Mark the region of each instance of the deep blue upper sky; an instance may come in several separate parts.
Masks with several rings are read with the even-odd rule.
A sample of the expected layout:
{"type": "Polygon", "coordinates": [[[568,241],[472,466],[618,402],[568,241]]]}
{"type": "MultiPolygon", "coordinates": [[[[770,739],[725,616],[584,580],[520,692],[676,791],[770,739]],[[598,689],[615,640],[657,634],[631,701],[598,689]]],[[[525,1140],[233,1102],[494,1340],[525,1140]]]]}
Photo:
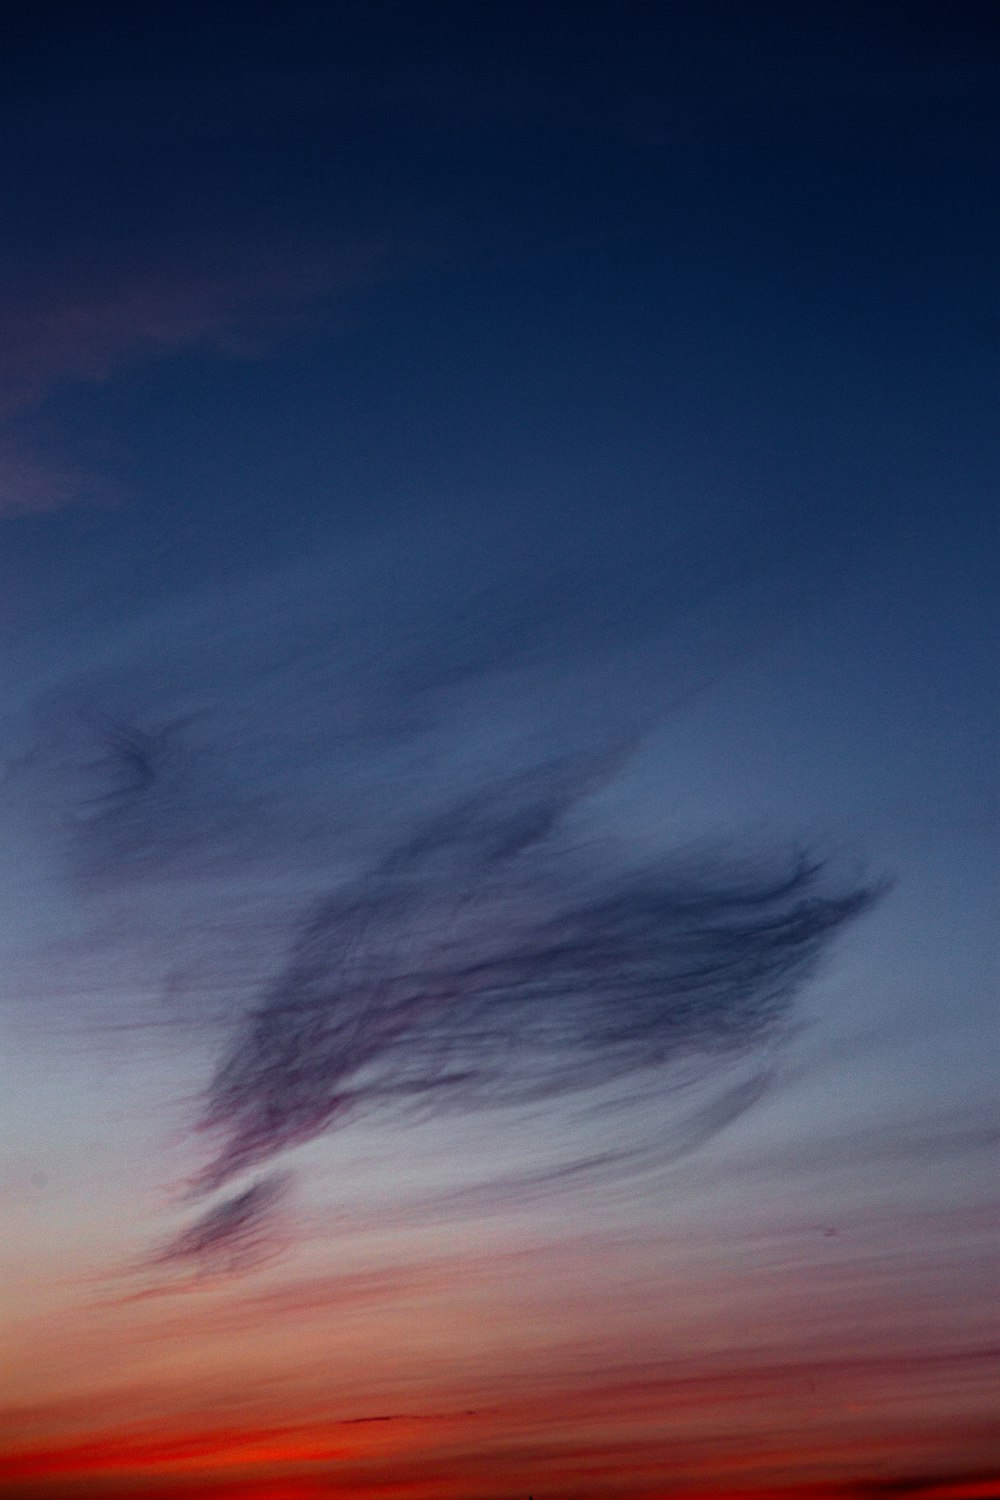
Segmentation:
{"type": "MultiPolygon", "coordinates": [[[[165,543],[142,586],[170,588],[214,559],[259,558],[402,513],[539,504],[585,528],[613,509],[654,531],[703,512],[807,514],[819,549],[842,522],[976,532],[992,470],[993,404],[990,378],[1000,338],[995,295],[996,42],[987,5],[694,5],[91,7],[30,21],[5,49],[3,294],[12,322],[5,406],[19,453],[84,472],[92,490],[130,496],[113,517],[91,505],[8,526],[8,559],[85,549],[115,577],[165,543]],[[65,325],[101,316],[103,348],[91,365],[65,325]]],[[[45,509],[52,502],[42,478],[38,496],[6,509],[45,509]]]]}

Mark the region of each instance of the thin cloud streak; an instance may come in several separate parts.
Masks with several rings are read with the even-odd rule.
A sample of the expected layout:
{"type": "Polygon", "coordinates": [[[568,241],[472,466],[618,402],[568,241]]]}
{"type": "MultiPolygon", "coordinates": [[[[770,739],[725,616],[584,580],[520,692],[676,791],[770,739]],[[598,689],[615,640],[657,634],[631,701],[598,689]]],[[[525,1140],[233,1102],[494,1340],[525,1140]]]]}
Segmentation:
{"type": "Polygon", "coordinates": [[[200,1267],[234,1271],[259,1266],[272,1246],[274,1220],[285,1198],[287,1182],[281,1174],[272,1174],[207,1210],[197,1221],[164,1245],[152,1259],[153,1266],[196,1265],[200,1267]]]}
{"type": "Polygon", "coordinates": [[[198,256],[139,260],[138,265],[106,265],[85,282],[64,271],[23,288],[11,287],[0,300],[5,336],[0,358],[0,517],[50,511],[77,501],[107,503],[121,500],[123,491],[104,475],[89,474],[71,461],[46,451],[33,434],[34,416],[57,391],[76,385],[101,385],[128,367],[158,360],[193,347],[230,359],[259,358],[298,329],[313,325],[331,299],[383,273],[389,257],[381,247],[279,246],[252,247],[235,260],[217,251],[198,256]]]}

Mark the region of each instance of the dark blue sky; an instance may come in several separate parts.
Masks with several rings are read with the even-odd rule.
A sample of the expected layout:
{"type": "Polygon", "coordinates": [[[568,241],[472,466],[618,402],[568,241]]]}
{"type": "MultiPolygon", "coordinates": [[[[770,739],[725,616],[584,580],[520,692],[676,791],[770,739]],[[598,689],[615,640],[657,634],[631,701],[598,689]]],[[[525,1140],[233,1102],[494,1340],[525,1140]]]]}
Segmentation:
{"type": "Polygon", "coordinates": [[[113,522],[92,510],[18,526],[9,542],[29,559],[54,544],[126,548],[132,564],[169,532],[159,578],[177,581],[209,556],[252,555],[412,512],[546,505],[589,525],[611,508],[655,529],[698,511],[745,516],[770,507],[807,516],[819,547],[840,521],[959,529],[988,504],[998,326],[995,293],[995,43],[986,6],[698,5],[258,8],[97,9],[38,30],[7,54],[4,280],[13,322],[9,383],[29,385],[11,418],[23,446],[133,496],[113,522]],[[66,324],[104,316],[103,351],[86,359],[66,324]]]}
{"type": "MultiPolygon", "coordinates": [[[[966,1359],[982,1257],[979,1216],[996,1196],[988,1159],[997,968],[997,691],[998,36],[995,7],[967,4],[623,3],[44,7],[8,28],[0,70],[4,207],[0,235],[0,715],[5,735],[0,883],[7,1100],[0,1191],[15,1205],[18,1267],[60,1245],[59,1284],[83,1288],[97,1258],[174,1296],[285,1246],[297,1270],[342,1267],[344,1215],[385,1225],[362,1249],[375,1267],[434,1224],[560,1252],[563,1202],[598,1266],[622,1225],[660,1246],[680,1224],[768,1222],[777,1236],[852,1222],[867,1247],[846,1280],[803,1251],[820,1296],[846,1299],[834,1333],[784,1310],[760,1337],[776,1360],[827,1338],[966,1359]]],[[[928,1467],[986,1463],[979,1446],[898,1387],[891,1441],[925,1421],[928,1467]]],[[[600,1311],[599,1286],[566,1315],[566,1348],[600,1311]]],[[[705,1343],[740,1370],[717,1307],[705,1343]]],[[[49,1284],[31,1268],[23,1306],[45,1312],[49,1284]]],[[[53,1345],[38,1388],[72,1387],[53,1345]]],[[[814,1420],[782,1407],[761,1442],[814,1420]]],[[[847,1416],[830,1452],[869,1451],[847,1416]]],[[[122,1334],[135,1380],[149,1327],[122,1334]]],[[[971,1381],[958,1405],[969,1433],[983,1392],[971,1381]]],[[[703,1290],[718,1271],[704,1245],[694,1258],[703,1290]]]]}

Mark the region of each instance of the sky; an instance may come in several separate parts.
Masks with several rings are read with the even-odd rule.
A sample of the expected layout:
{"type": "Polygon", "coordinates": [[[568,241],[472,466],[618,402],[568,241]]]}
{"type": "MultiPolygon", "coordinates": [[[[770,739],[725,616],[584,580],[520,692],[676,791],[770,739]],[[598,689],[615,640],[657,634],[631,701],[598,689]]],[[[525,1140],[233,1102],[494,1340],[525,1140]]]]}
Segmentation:
{"type": "Polygon", "coordinates": [[[989,4],[701,1],[208,4],[37,6],[8,25],[1,61],[4,179],[0,250],[0,1498],[8,1500],[984,1500],[1000,1495],[997,1048],[998,749],[996,484],[998,45],[989,4]]]}

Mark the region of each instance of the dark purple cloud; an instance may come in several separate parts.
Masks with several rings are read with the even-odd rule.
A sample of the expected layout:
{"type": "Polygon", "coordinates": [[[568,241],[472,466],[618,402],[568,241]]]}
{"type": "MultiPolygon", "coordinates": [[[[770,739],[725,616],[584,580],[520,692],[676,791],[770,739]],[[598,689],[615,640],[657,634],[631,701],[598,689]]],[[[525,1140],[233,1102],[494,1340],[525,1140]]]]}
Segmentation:
{"type": "Polygon", "coordinates": [[[206,1189],[373,1110],[413,1108],[424,1114],[543,1099],[670,1067],[682,1058],[739,1056],[773,1036],[833,935],[873,900],[872,888],[827,889],[820,864],[798,857],[777,873],[760,863],[678,857],[624,871],[598,849],[576,850],[559,840],[558,822],[592,785],[592,767],[550,766],[489,789],[421,829],[360,880],[318,904],[299,932],[284,969],[246,1018],[212,1082],[202,1124],[220,1143],[201,1180],[206,1189]]]}
{"type": "Polygon", "coordinates": [[[241,1192],[221,1201],[205,1212],[194,1223],[163,1245],[151,1260],[156,1267],[195,1268],[199,1271],[231,1272],[244,1270],[260,1264],[274,1247],[273,1228],[278,1211],[285,1199],[287,1180],[282,1174],[271,1174],[241,1192]]]}

